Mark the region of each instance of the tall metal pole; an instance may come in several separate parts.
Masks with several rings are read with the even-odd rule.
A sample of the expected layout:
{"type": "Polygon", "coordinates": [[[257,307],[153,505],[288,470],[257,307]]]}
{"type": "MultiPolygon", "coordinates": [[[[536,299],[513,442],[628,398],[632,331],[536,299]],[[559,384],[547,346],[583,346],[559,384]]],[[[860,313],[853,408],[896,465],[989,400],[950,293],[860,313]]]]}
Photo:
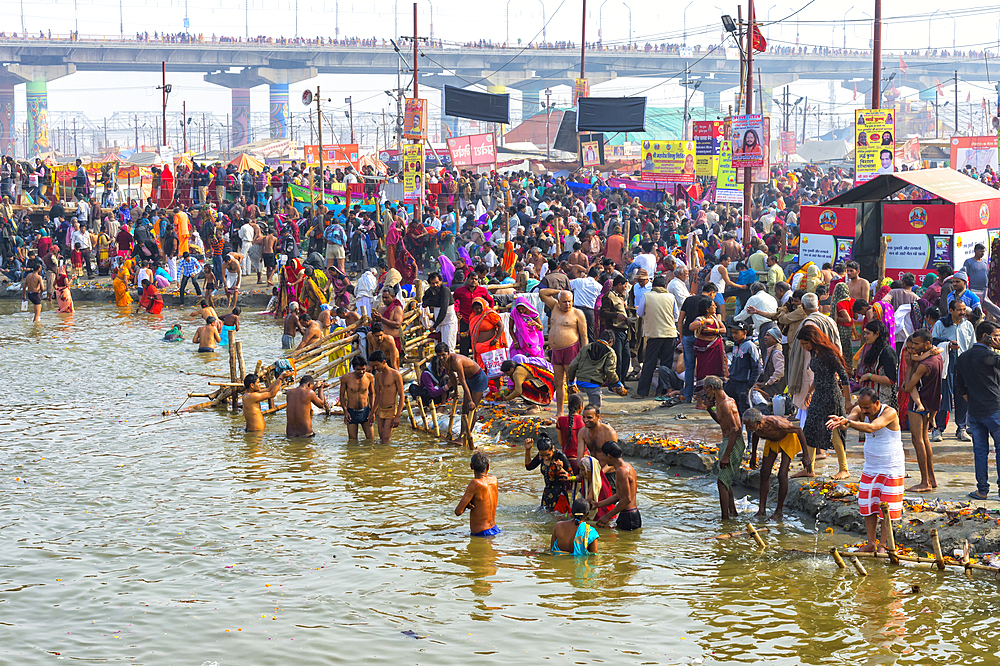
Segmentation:
{"type": "Polygon", "coordinates": [[[872,104],[874,109],[881,109],[881,46],[882,42],[881,35],[881,0],[875,0],[874,19],[873,54],[873,74],[872,97],[872,104]]]}
{"type": "Polygon", "coordinates": [[[350,134],[351,138],[351,143],[355,143],[355,138],[353,118],[353,105],[352,96],[349,96],[346,101],[349,103],[350,134]]]}
{"type": "MultiPolygon", "coordinates": [[[[747,48],[746,52],[747,60],[745,91],[745,112],[748,116],[752,113],[753,93],[753,33],[755,20],[753,0],[748,0],[749,12],[746,39],[747,48]]],[[[743,241],[748,242],[750,237],[752,193],[752,171],[751,167],[745,167],[743,180],[744,188],[743,217],[743,241]]]]}
{"type": "Polygon", "coordinates": [[[801,143],[805,143],[806,129],[806,123],[808,116],[808,97],[806,97],[803,108],[803,117],[802,134],[802,138],[801,143]]]}
{"type": "MultiPolygon", "coordinates": [[[[413,2],[413,100],[419,99],[418,78],[418,19],[417,2],[413,2]]],[[[422,173],[420,178],[421,186],[416,193],[417,197],[414,206],[414,218],[419,221],[422,220],[422,207],[423,199],[422,184],[424,179],[422,173]]],[[[414,142],[418,144],[422,141],[418,139],[414,142]]]]}
{"type": "Polygon", "coordinates": [[[682,137],[684,141],[688,141],[688,125],[689,107],[688,96],[689,76],[688,63],[686,60],[684,74],[685,72],[684,80],[682,85],[684,98],[682,137]]]}
{"type": "MultiPolygon", "coordinates": [[[[316,94],[317,116],[318,143],[319,177],[319,198],[320,204],[324,203],[325,187],[325,181],[323,169],[323,158],[324,148],[322,136],[322,124],[321,101],[320,86],[317,86],[316,94]]],[[[309,181],[311,193],[313,189],[313,181],[309,181]]]]}
{"type": "Polygon", "coordinates": [[[165,61],[161,62],[162,72],[162,117],[163,139],[163,143],[160,145],[167,146],[167,129],[166,118],[167,96],[165,69],[165,61]]]}
{"type": "Polygon", "coordinates": [[[75,117],[73,119],[73,128],[74,150],[74,156],[78,156],[79,152],[78,150],[77,135],[77,121],[75,117]]]}
{"type": "MultiPolygon", "coordinates": [[[[124,33],[123,28],[123,11],[122,0],[120,0],[120,34],[123,40],[124,33]]],[[[22,22],[23,24],[23,17],[22,22]]],[[[23,6],[23,0],[22,1],[23,6]]]]}
{"type": "Polygon", "coordinates": [[[549,128],[549,124],[551,112],[551,108],[550,97],[552,92],[550,88],[545,90],[546,100],[546,159],[551,161],[551,145],[549,128]]]}
{"type": "Polygon", "coordinates": [[[182,121],[183,137],[183,149],[186,154],[187,150],[187,133],[186,100],[182,104],[182,109],[183,117],[182,121]]]}
{"type": "Polygon", "coordinates": [[[954,80],[954,135],[959,135],[959,114],[958,91],[958,72],[956,69],[954,72],[955,77],[954,80]]]}
{"type": "Polygon", "coordinates": [[[586,38],[586,0],[582,0],[581,41],[581,51],[580,74],[581,79],[585,79],[585,60],[586,38]]]}

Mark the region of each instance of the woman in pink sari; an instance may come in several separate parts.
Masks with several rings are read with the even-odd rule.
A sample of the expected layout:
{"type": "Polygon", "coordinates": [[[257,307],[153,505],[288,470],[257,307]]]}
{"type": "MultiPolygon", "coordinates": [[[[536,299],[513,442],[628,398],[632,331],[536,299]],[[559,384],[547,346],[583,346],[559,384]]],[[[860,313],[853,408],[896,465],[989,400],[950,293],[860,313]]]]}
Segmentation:
{"type": "Polygon", "coordinates": [[[523,355],[529,358],[544,357],[544,338],[540,316],[536,308],[535,309],[525,297],[518,297],[515,301],[514,306],[510,312],[509,330],[512,341],[509,351],[510,358],[517,354],[523,355]]]}

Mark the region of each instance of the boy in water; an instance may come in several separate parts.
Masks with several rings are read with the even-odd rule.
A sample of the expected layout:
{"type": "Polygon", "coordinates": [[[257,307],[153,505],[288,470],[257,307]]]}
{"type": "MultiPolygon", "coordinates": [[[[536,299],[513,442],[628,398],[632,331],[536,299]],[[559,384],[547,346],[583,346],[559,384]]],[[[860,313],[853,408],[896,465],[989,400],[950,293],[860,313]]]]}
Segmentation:
{"type": "Polygon", "coordinates": [[[498,535],[501,530],[496,524],[495,519],[498,500],[498,482],[495,476],[489,474],[489,460],[485,453],[476,450],[471,457],[470,466],[474,474],[474,478],[469,484],[463,496],[455,510],[455,515],[460,516],[465,512],[466,508],[470,509],[470,528],[473,537],[490,537],[498,535]]]}
{"type": "Polygon", "coordinates": [[[571,553],[575,556],[586,556],[597,552],[597,545],[596,541],[599,537],[598,532],[586,522],[586,517],[589,511],[589,503],[583,497],[578,497],[573,502],[571,519],[557,522],[554,527],[550,544],[551,551],[555,553],[571,553]]]}

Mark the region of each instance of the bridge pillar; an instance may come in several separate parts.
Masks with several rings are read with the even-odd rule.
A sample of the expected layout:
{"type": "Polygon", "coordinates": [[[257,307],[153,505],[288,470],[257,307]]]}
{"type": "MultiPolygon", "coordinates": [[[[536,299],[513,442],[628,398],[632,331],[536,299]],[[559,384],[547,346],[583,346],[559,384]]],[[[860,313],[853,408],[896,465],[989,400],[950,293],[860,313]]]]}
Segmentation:
{"type": "Polygon", "coordinates": [[[289,84],[285,83],[270,83],[269,88],[270,114],[270,137],[273,139],[281,139],[288,138],[289,134],[288,122],[289,110],[289,84]]]}
{"type": "Polygon", "coordinates": [[[47,65],[41,66],[10,64],[0,69],[0,150],[3,154],[14,155],[16,147],[14,137],[14,86],[20,83],[26,83],[26,97],[28,116],[29,144],[27,157],[50,151],[48,124],[48,111],[47,82],[74,73],[76,69],[75,65],[47,65]]]}
{"type": "Polygon", "coordinates": [[[15,86],[13,82],[5,80],[0,82],[0,155],[15,156],[16,152],[14,108],[14,92],[15,86]]]}
{"type": "Polygon", "coordinates": [[[288,138],[288,85],[316,77],[317,71],[315,67],[281,69],[266,67],[248,67],[237,73],[217,72],[205,75],[204,79],[208,82],[232,89],[232,123],[231,138],[233,147],[244,145],[252,140],[250,129],[250,89],[259,85],[268,84],[270,88],[270,137],[275,138],[288,138]]]}

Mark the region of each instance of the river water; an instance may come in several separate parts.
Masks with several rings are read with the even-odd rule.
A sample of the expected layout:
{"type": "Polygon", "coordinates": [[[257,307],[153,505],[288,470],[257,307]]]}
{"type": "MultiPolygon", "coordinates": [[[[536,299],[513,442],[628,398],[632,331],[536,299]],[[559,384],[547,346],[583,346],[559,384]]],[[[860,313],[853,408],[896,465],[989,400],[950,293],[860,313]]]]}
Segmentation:
{"type": "MultiPolygon", "coordinates": [[[[940,574],[868,561],[869,578],[836,569],[829,557],[787,553],[773,547],[761,555],[746,539],[713,540],[706,537],[740,529],[743,521],[720,525],[714,483],[637,463],[644,528],[637,535],[602,529],[599,556],[578,559],[546,553],[554,519],[537,508],[543,480],[523,467],[523,450],[500,444],[487,448],[500,483],[499,538],[471,539],[467,519],[452,514],[470,476],[467,454],[400,428],[391,446],[347,442],[342,420],[317,418],[314,440],[287,440],[282,417],[271,417],[264,434],[246,435],[240,416],[213,411],[166,418],[160,412],[179,406],[188,391],[205,392],[209,374],[228,374],[227,356],[195,354],[191,343],[167,344],[159,340],[177,316],[155,319],[84,303],[73,316],[45,312],[38,328],[10,301],[0,302],[0,353],[4,399],[0,403],[0,664],[49,664],[61,659],[88,663],[286,665],[345,663],[454,664],[480,663],[635,664],[691,663],[860,664],[996,663],[1000,646],[997,583],[984,574],[969,581],[955,571],[940,574]]],[[[278,357],[280,329],[250,314],[240,335],[248,365],[278,357]]],[[[769,543],[810,550],[816,542],[813,521],[794,518],[766,537],[769,543]]],[[[821,552],[846,539],[823,533],[817,541],[821,552]]]]}

